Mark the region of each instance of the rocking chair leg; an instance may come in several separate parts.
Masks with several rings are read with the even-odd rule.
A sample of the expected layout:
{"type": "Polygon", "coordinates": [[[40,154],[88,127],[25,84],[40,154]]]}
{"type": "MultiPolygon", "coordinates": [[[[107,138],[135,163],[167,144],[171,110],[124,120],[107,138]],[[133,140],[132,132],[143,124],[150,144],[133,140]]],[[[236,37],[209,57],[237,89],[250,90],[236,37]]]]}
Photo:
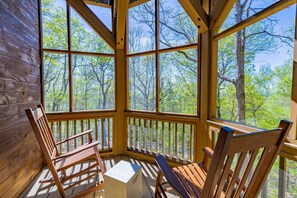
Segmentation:
{"type": "Polygon", "coordinates": [[[99,152],[97,147],[94,147],[95,152],[96,156],[96,159],[99,165],[101,173],[102,173],[103,176],[105,172],[105,169],[102,163],[102,159],[100,157],[99,152]]]}
{"type": "Polygon", "coordinates": [[[165,198],[167,197],[164,190],[162,186],[162,181],[163,175],[161,171],[159,170],[157,175],[156,182],[155,198],[161,198],[161,193],[163,194],[165,198]]]}

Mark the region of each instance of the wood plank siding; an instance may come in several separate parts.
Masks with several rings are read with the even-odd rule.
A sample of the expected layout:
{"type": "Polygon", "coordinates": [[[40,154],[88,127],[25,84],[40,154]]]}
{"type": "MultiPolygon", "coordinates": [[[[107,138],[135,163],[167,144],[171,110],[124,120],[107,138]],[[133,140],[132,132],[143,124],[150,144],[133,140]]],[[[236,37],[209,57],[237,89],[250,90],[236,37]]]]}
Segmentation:
{"type": "Polygon", "coordinates": [[[41,152],[24,110],[24,109],[35,106],[41,102],[41,89],[40,80],[41,76],[40,67],[39,40],[38,0],[6,0],[0,2],[0,197],[18,197],[39,172],[43,166],[43,160],[41,152]]]}

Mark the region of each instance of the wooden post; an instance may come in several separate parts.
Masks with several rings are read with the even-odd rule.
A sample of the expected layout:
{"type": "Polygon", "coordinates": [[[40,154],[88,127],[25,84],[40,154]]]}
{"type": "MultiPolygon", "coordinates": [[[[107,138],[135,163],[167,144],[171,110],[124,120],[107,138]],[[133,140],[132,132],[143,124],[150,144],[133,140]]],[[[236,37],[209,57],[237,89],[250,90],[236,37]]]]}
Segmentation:
{"type": "MultiPolygon", "coordinates": [[[[293,122],[294,123],[289,135],[289,137],[293,139],[297,139],[297,131],[296,127],[297,115],[297,21],[295,21],[295,37],[294,52],[293,71],[292,87],[291,102],[291,119],[293,122]]],[[[296,11],[297,13],[297,8],[296,11]]]]}
{"type": "Polygon", "coordinates": [[[115,130],[114,128],[113,144],[114,154],[121,154],[125,152],[126,151],[127,141],[127,124],[126,119],[124,113],[126,106],[127,101],[126,84],[126,54],[125,49],[117,49],[116,52],[116,84],[115,88],[116,92],[116,106],[117,114],[116,119],[114,122],[115,130]]]}
{"type": "MultiPolygon", "coordinates": [[[[199,52],[200,50],[200,56],[199,54],[200,60],[200,105],[200,120],[197,128],[200,129],[196,131],[195,144],[195,152],[194,161],[201,161],[203,157],[202,149],[207,145],[207,133],[208,135],[207,121],[209,117],[208,107],[209,105],[209,75],[210,63],[209,59],[210,53],[209,54],[210,40],[210,30],[200,34],[199,42],[200,44],[199,52]]],[[[208,3],[207,3],[202,4],[207,7],[206,8],[207,10],[209,1],[208,3]]]]}
{"type": "Polygon", "coordinates": [[[279,159],[279,174],[278,193],[278,197],[287,197],[285,196],[286,194],[286,188],[287,184],[286,177],[286,160],[285,158],[280,156],[279,159]]]}

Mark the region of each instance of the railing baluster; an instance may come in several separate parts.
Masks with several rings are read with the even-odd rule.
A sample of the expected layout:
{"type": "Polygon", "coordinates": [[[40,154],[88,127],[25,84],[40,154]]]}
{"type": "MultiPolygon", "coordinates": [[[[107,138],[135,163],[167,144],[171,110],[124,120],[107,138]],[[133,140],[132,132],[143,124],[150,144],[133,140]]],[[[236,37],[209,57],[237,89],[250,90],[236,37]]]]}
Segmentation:
{"type": "Polygon", "coordinates": [[[193,136],[195,132],[193,127],[195,127],[196,123],[189,122],[185,121],[175,121],[171,118],[162,120],[155,118],[127,116],[127,148],[131,151],[135,151],[152,155],[157,155],[162,154],[170,159],[175,158],[177,162],[181,159],[185,162],[192,161],[194,154],[193,146],[194,146],[193,140],[193,136]]]}
{"type": "Polygon", "coordinates": [[[105,137],[103,136],[105,135],[104,132],[105,134],[104,129],[105,131],[104,126],[104,119],[100,119],[101,121],[101,143],[102,141],[101,145],[101,149],[104,150],[105,141],[105,137]]]}
{"type": "Polygon", "coordinates": [[[131,147],[131,131],[130,120],[132,119],[128,118],[128,122],[127,127],[128,125],[128,130],[127,134],[128,138],[127,143],[128,145],[127,146],[129,150],[131,147]]]}
{"type": "Polygon", "coordinates": [[[156,152],[157,156],[159,152],[159,136],[158,125],[158,121],[155,121],[156,125],[156,152]]]}
{"type": "MultiPolygon", "coordinates": [[[[80,120],[81,130],[82,131],[84,131],[83,124],[83,120],[80,120]]],[[[85,144],[84,143],[84,140],[82,136],[81,138],[81,145],[85,144]]]]}
{"type": "Polygon", "coordinates": [[[286,177],[286,170],[287,172],[286,167],[287,167],[286,164],[286,159],[284,157],[280,156],[279,159],[279,172],[278,189],[278,197],[286,197],[286,188],[287,184],[286,177]]]}
{"type": "Polygon", "coordinates": [[[108,144],[107,142],[108,146],[108,149],[112,148],[110,146],[110,129],[111,131],[110,126],[110,118],[107,118],[108,124],[108,144]]]}
{"type": "Polygon", "coordinates": [[[139,119],[138,122],[138,151],[141,152],[141,119],[139,119]]]}
{"type": "Polygon", "coordinates": [[[169,158],[172,159],[171,146],[171,124],[172,123],[168,122],[168,129],[169,135],[168,133],[169,137],[169,145],[168,143],[169,147],[168,145],[169,149],[168,147],[169,151],[168,149],[169,158]]]}
{"type": "Polygon", "coordinates": [[[136,134],[136,121],[135,123],[136,119],[134,117],[133,124],[133,130],[132,128],[133,132],[133,150],[136,150],[136,137],[137,139],[136,134]]]}
{"type": "Polygon", "coordinates": [[[182,127],[182,158],[184,161],[185,157],[185,124],[183,124],[182,127]]]}
{"type": "MultiPolygon", "coordinates": [[[[76,120],[74,120],[74,126],[73,131],[75,136],[77,133],[77,129],[76,120]]],[[[77,148],[77,138],[75,138],[74,143],[74,148],[77,148]]]]}
{"type": "Polygon", "coordinates": [[[98,119],[95,119],[95,130],[94,128],[95,132],[95,138],[97,142],[98,140],[98,119]]]}
{"type": "Polygon", "coordinates": [[[164,137],[165,139],[164,134],[164,123],[162,120],[162,154],[165,155],[165,149],[164,140],[165,142],[164,137]]]}
{"type": "Polygon", "coordinates": [[[189,160],[191,160],[192,162],[193,158],[192,153],[193,149],[192,151],[193,147],[193,141],[192,143],[193,139],[193,125],[190,125],[190,140],[189,144],[190,142],[189,150],[190,154],[189,155],[189,160]]]}
{"type": "MultiPolygon", "coordinates": [[[[86,130],[90,130],[91,128],[91,126],[90,119],[87,120],[88,125],[88,129],[86,130]]],[[[89,142],[88,140],[87,142],[89,142]]],[[[92,135],[93,135],[93,134],[92,133],[92,135]]]]}
{"type": "Polygon", "coordinates": [[[153,135],[152,124],[152,120],[150,120],[150,154],[152,154],[152,149],[153,135]]]}
{"type": "MultiPolygon", "coordinates": [[[[112,148],[111,140],[113,127],[111,125],[112,121],[112,117],[107,117],[103,118],[86,118],[74,120],[68,119],[63,120],[63,119],[52,121],[50,121],[49,125],[52,131],[56,141],[61,141],[79,133],[88,130],[92,130],[92,136],[98,140],[102,137],[101,146],[101,150],[105,150],[110,151],[112,148]],[[99,123],[101,126],[102,133],[103,134],[99,135],[100,128],[99,123]]],[[[66,152],[70,151],[89,141],[87,136],[82,136],[82,137],[74,139],[58,146],[60,152],[66,152]]]]}
{"type": "MultiPolygon", "coordinates": [[[[62,141],[62,137],[61,128],[61,121],[57,122],[58,124],[58,131],[59,141],[62,141]]],[[[60,153],[63,153],[62,148],[62,144],[60,144],[60,153]]]]}
{"type": "Polygon", "coordinates": [[[177,128],[178,124],[176,122],[175,125],[175,151],[176,161],[180,161],[178,159],[178,140],[177,133],[178,129],[177,128]]]}
{"type": "MultiPolygon", "coordinates": [[[[69,122],[67,119],[66,124],[66,138],[68,139],[69,137],[69,122]]],[[[70,146],[69,141],[67,141],[67,152],[69,152],[70,148],[69,149],[70,146]]]]}
{"type": "Polygon", "coordinates": [[[144,149],[144,153],[148,152],[147,151],[147,121],[148,120],[144,119],[144,130],[143,128],[144,134],[144,143],[143,147],[144,149]]]}

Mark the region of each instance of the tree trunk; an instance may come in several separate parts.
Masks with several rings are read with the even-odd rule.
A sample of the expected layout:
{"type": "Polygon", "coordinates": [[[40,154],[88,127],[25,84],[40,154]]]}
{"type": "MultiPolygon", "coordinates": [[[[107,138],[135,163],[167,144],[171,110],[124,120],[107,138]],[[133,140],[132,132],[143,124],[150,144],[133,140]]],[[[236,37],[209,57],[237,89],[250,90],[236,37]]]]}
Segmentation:
{"type": "MultiPolygon", "coordinates": [[[[245,39],[244,41],[245,33],[245,29],[241,30],[236,33],[236,57],[238,69],[238,70],[235,88],[236,86],[237,111],[238,122],[245,124],[246,123],[245,118],[246,107],[245,104],[245,70],[244,72],[245,59],[244,55],[245,49],[245,39]]],[[[243,20],[242,19],[243,11],[244,8],[237,0],[236,5],[236,22],[238,23],[243,20]]]]}

